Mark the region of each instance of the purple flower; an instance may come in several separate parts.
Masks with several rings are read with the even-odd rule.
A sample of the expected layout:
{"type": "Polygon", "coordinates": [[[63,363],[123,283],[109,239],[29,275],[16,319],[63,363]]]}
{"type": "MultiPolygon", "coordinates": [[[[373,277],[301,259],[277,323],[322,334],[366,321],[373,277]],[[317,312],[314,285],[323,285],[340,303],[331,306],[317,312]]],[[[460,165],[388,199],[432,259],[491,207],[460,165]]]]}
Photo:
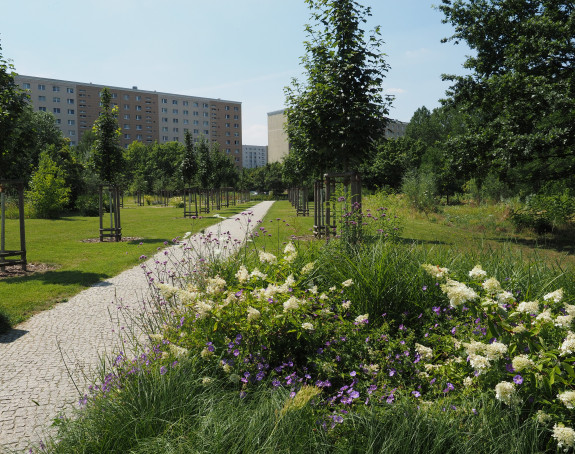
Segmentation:
{"type": "Polygon", "coordinates": [[[355,370],[351,372],[350,371],[350,376],[355,377],[357,374],[355,370]]]}
{"type": "Polygon", "coordinates": [[[163,375],[167,372],[167,368],[165,366],[161,366],[160,370],[160,374],[163,375]]]}
{"type": "Polygon", "coordinates": [[[421,395],[419,391],[412,391],[412,394],[417,398],[421,397],[421,395]]]}
{"type": "Polygon", "coordinates": [[[349,396],[353,399],[355,399],[359,397],[360,393],[358,391],[354,390],[350,390],[349,392],[348,390],[349,396]]]}
{"type": "Polygon", "coordinates": [[[513,377],[513,382],[518,385],[522,384],[524,380],[522,376],[518,374],[513,377]]]}
{"type": "Polygon", "coordinates": [[[236,349],[233,351],[233,355],[237,357],[239,355],[239,351],[240,350],[236,349]]]}

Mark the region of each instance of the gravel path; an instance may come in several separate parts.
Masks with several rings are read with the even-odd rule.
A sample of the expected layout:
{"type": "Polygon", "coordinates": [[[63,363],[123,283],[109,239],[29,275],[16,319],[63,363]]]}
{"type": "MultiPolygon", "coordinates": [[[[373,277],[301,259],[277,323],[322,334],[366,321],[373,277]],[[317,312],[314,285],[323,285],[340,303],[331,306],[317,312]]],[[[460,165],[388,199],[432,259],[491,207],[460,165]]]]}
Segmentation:
{"type": "MultiPolygon", "coordinates": [[[[83,395],[102,357],[113,350],[119,339],[116,316],[118,300],[125,306],[138,307],[148,291],[148,280],[139,265],[111,279],[99,283],[51,309],[36,315],[0,337],[0,452],[22,452],[51,433],[50,423],[61,412],[78,405],[79,396],[83,395]]],[[[241,240],[245,237],[248,224],[232,217],[208,229],[205,233],[230,232],[232,238],[241,240]]],[[[273,202],[263,202],[248,210],[253,212],[251,227],[257,226],[256,220],[262,219],[273,202]]],[[[165,256],[163,251],[148,261],[163,260],[165,256]]]]}

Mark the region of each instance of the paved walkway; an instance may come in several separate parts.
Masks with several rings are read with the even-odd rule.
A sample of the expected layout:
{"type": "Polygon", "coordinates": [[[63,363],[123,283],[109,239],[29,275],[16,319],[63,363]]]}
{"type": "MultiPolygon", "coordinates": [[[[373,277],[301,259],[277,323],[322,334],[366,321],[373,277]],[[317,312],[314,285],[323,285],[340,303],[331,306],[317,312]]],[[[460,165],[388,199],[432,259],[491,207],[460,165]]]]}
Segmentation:
{"type": "MultiPolygon", "coordinates": [[[[22,452],[51,433],[50,423],[61,412],[78,405],[79,397],[83,395],[102,357],[111,352],[118,343],[117,309],[119,300],[126,306],[138,307],[148,291],[148,280],[139,265],[111,279],[99,283],[51,309],[36,315],[6,334],[0,336],[0,452],[22,452]]],[[[206,230],[206,235],[210,233],[230,232],[232,238],[242,240],[246,234],[247,228],[246,215],[238,222],[234,216],[206,230]]],[[[254,227],[265,214],[273,202],[262,202],[247,211],[253,212],[249,226],[254,227]]],[[[150,266],[155,259],[165,260],[165,252],[161,252],[147,262],[150,266]]],[[[178,252],[175,246],[173,252],[178,252]]]]}

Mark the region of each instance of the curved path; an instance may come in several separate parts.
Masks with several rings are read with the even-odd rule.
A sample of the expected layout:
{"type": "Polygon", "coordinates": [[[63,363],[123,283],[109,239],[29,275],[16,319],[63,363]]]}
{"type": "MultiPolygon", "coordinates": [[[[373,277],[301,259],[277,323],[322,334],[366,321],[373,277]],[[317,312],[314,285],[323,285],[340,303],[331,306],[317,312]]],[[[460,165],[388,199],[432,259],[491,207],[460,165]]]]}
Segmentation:
{"type": "MultiPolygon", "coordinates": [[[[0,337],[0,452],[21,452],[38,443],[51,433],[50,424],[59,413],[78,405],[79,397],[83,394],[103,356],[111,352],[118,343],[118,319],[114,320],[119,300],[125,306],[137,307],[148,290],[148,279],[139,265],[112,278],[94,285],[50,310],[38,314],[0,337]]],[[[253,228],[265,214],[273,202],[263,202],[246,211],[253,212],[252,223],[238,222],[234,216],[206,229],[206,233],[230,232],[232,239],[244,240],[249,226],[253,228]]],[[[165,257],[163,250],[155,258],[165,257]]],[[[147,262],[153,263],[154,257],[147,262]]]]}

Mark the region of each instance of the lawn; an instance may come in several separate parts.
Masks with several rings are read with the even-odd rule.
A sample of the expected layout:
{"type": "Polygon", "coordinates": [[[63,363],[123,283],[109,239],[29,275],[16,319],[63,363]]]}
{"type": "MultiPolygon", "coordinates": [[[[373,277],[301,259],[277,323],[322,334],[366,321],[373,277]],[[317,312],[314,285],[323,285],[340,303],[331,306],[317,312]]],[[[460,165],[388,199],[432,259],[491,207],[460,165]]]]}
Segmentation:
{"type": "MultiPolygon", "coordinates": [[[[126,205],[121,214],[123,236],[135,239],[125,242],[84,242],[99,237],[99,218],[72,216],[54,220],[26,219],[26,236],[27,258],[29,263],[48,265],[51,269],[45,272],[32,274],[28,276],[0,279],[0,311],[7,315],[13,326],[37,312],[48,309],[57,303],[65,301],[82,290],[100,281],[116,275],[122,271],[136,265],[141,255],[150,255],[177,236],[181,236],[189,231],[198,231],[220,221],[212,215],[230,216],[249,208],[250,203],[214,211],[201,219],[183,219],[183,209],[172,207],[126,205]]],[[[6,249],[19,249],[17,220],[6,220],[7,239],[6,249]]]]}

